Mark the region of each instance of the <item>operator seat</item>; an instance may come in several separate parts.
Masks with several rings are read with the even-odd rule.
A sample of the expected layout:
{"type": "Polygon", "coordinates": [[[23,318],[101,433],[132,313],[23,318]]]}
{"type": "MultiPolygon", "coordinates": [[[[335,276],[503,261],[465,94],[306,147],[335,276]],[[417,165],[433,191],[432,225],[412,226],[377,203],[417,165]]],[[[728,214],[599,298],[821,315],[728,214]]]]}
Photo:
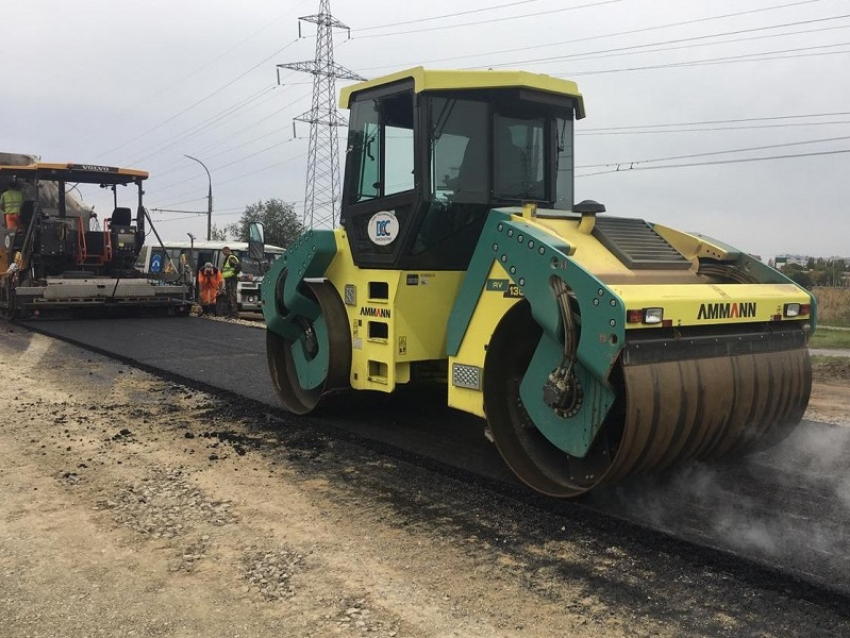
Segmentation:
{"type": "Polygon", "coordinates": [[[22,229],[27,229],[32,219],[40,208],[37,201],[33,200],[25,200],[21,205],[19,213],[19,224],[22,229]]]}
{"type": "Polygon", "coordinates": [[[122,207],[118,207],[113,211],[111,219],[111,226],[130,226],[132,222],[132,212],[130,208],[122,207]]]}
{"type": "Polygon", "coordinates": [[[487,142],[486,138],[472,137],[467,142],[457,176],[450,182],[454,192],[453,201],[460,203],[479,203],[487,201],[487,185],[488,169],[487,142]]]}
{"type": "Polygon", "coordinates": [[[40,213],[40,207],[37,201],[33,200],[26,200],[22,202],[19,214],[19,222],[18,227],[13,237],[12,250],[20,250],[23,246],[27,230],[34,217],[40,213]]]}

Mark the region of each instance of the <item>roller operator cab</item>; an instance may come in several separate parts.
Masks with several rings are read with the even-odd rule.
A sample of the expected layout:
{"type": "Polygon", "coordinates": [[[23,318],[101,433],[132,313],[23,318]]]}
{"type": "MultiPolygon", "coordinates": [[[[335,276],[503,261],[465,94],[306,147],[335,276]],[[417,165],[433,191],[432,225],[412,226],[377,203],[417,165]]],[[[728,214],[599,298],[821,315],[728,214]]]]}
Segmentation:
{"type": "Polygon", "coordinates": [[[635,474],[658,471],[684,460],[721,458],[756,450],[783,438],[801,418],[809,398],[812,375],[805,342],[815,325],[815,299],[780,273],[722,242],[638,219],[613,216],[594,200],[573,204],[573,126],[584,114],[582,96],[573,82],[525,72],[428,71],[418,68],[343,89],[341,103],[351,111],[340,229],[307,231],[272,268],[262,285],[270,372],[284,407],[297,414],[310,413],[327,392],[346,389],[388,391],[422,378],[445,382],[449,406],[486,418],[488,433],[515,474],[534,489],[556,497],[572,497],[635,474]]]}

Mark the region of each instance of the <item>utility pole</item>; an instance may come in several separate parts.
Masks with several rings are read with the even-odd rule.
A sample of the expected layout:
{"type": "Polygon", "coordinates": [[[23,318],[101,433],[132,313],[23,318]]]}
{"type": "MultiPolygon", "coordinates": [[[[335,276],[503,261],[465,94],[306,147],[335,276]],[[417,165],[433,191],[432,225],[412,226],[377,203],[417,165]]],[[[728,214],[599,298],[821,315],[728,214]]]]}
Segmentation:
{"type": "Polygon", "coordinates": [[[333,29],[344,29],[350,33],[349,27],[333,17],[330,12],[330,0],[320,0],[319,14],[299,18],[299,37],[301,37],[301,21],[317,24],[317,36],[314,60],[277,65],[278,81],[280,85],[280,69],[288,69],[313,74],[312,106],[311,110],[293,119],[310,124],[304,215],[302,221],[306,228],[331,227],[336,225],[340,193],[338,140],[337,127],[348,122],[338,114],[336,103],[336,79],[366,80],[361,76],[335,63],[333,51],[333,29]]]}
{"type": "Polygon", "coordinates": [[[207,241],[211,240],[212,226],[213,199],[211,177],[210,173],[205,164],[198,159],[194,157],[184,154],[184,156],[198,163],[203,167],[207,174],[209,187],[208,191],[207,228],[207,241]]]}

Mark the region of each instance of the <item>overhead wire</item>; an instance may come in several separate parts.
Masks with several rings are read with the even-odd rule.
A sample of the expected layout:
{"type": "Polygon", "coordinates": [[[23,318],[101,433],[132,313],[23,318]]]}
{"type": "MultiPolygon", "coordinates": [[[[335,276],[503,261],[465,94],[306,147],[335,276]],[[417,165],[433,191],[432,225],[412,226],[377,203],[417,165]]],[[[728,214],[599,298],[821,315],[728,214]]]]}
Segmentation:
{"type": "MultiPolygon", "coordinates": [[[[214,147],[219,147],[222,143],[236,138],[266,121],[278,115],[303,100],[310,95],[310,91],[302,94],[300,96],[273,112],[232,133],[222,140],[219,140],[212,144],[209,144],[200,148],[196,152],[202,154],[207,150],[214,147]]],[[[255,138],[251,141],[257,141],[262,138],[289,127],[283,127],[258,138],[255,138]]],[[[213,157],[229,151],[221,151],[207,157],[213,157]]],[[[241,147],[248,143],[240,145],[241,147]]]]}
{"type": "MultiPolygon", "coordinates": [[[[427,60],[419,60],[415,64],[427,64],[503,54],[503,53],[524,52],[531,50],[584,42],[600,39],[649,32],[711,21],[760,13],[824,1],[825,0],[799,0],[795,2],[749,10],[657,25],[635,29],[570,39],[546,44],[528,44],[521,47],[478,53],[427,60]]],[[[382,69],[396,68],[400,66],[408,66],[412,63],[399,65],[370,67],[363,67],[360,72],[382,69]]]]}
{"type": "MultiPolygon", "coordinates": [[[[663,68],[667,66],[689,66],[695,64],[719,63],[735,59],[746,61],[758,59],[772,59],[763,56],[778,55],[788,53],[795,50],[789,50],[785,51],[775,51],[752,54],[745,54],[741,56],[725,56],[721,58],[686,62],[667,65],[661,65],[657,68],[663,68]]],[[[497,22],[501,21],[548,14],[577,9],[610,4],[623,0],[608,0],[604,2],[597,2],[568,8],[523,15],[506,17],[476,22],[475,24],[480,24],[490,22],[497,22]]],[[[698,22],[721,19],[723,17],[727,17],[755,13],[794,6],[813,3],[822,0],[804,0],[806,1],[789,3],[782,5],[735,13],[724,16],[715,16],[673,24],[681,24],[698,22]]],[[[667,42],[646,44],[633,47],[624,48],[574,55],[582,55],[586,57],[603,53],[611,53],[617,51],[624,51],[628,49],[636,49],[662,46],[666,44],[704,39],[715,37],[720,37],[725,34],[711,34],[692,38],[668,41],[667,42]]],[[[299,156],[287,159],[281,162],[269,165],[257,170],[253,170],[245,174],[239,175],[227,180],[216,182],[222,184],[238,180],[256,173],[274,168],[305,155],[304,154],[299,156]]],[[[404,24],[411,24],[421,21],[432,20],[436,20],[453,15],[452,13],[447,16],[436,16],[414,20],[367,28],[376,30],[404,24]]],[[[252,153],[247,156],[224,165],[218,168],[220,169],[235,164],[272,149],[280,146],[280,143],[275,145],[252,153]]],[[[758,29],[744,30],[736,32],[729,32],[724,35],[735,34],[761,30],[779,28],[784,25],[775,25],[771,27],[762,27],[758,29]]],[[[439,30],[449,28],[459,28],[463,26],[471,26],[468,24],[463,24],[459,25],[451,25],[443,27],[436,27],[432,29],[423,29],[417,30],[417,32],[439,30]]],[[[531,0],[525,2],[516,2],[488,8],[487,10],[493,10],[521,4],[530,4],[531,0]]],[[[674,25],[663,25],[637,30],[632,30],[632,32],[654,30],[662,28],[668,28],[674,25]]],[[[784,157],[804,157],[821,154],[822,153],[812,153],[810,154],[802,154],[783,156],[775,156],[776,159],[784,157]]],[[[407,32],[401,32],[394,34],[375,34],[371,36],[359,36],[362,37],[380,37],[388,35],[400,35],[407,32]]],[[[809,47],[796,50],[802,52],[813,51],[821,49],[820,47],[809,47]]],[[[693,154],[690,156],[676,156],[680,158],[691,157],[722,153],[720,152],[706,154],[693,154]]],[[[263,138],[257,138],[248,142],[239,145],[235,148],[240,148],[263,138]]],[[[482,10],[472,10],[458,13],[464,14],[477,13],[482,10]]],[[[824,48],[832,48],[838,46],[844,46],[844,44],[834,44],[824,48]]],[[[595,37],[611,37],[616,34],[609,34],[595,37]]],[[[760,158],[747,158],[747,161],[755,161],[760,158]]],[[[523,47],[522,51],[532,48],[539,48],[538,47],[523,47]]],[[[730,160],[727,162],[716,162],[719,163],[728,163],[732,161],[744,161],[742,160],[730,160]]],[[[220,151],[214,155],[220,155],[228,151],[220,151]]],[[[818,140],[799,143],[816,143],[818,140]]],[[[777,37],[781,35],[795,35],[793,34],[775,34],[777,37]]],[[[728,44],[728,41],[721,43],[712,43],[715,44],[728,44]]],[[[827,123],[806,123],[809,124],[829,124],[827,123]]],[[[751,118],[752,121],[764,118],[751,118]]],[[[643,167],[646,168],[665,168],[663,167],[643,167]]],[[[537,45],[540,46],[555,46],[555,44],[550,45],[537,45]]],[[[594,39],[592,38],[582,38],[581,40],[594,39]]],[[[784,145],[774,145],[773,147],[786,146],[784,145]]],[[[763,158],[766,159],[774,159],[774,157],[763,158]]],[[[763,147],[753,147],[753,149],[761,148],[763,147]]],[[[587,72],[584,74],[595,73],[593,72],[587,72]]],[[[823,20],[836,18],[824,18],[823,20]]],[[[605,134],[602,131],[597,134],[605,134]]],[[[727,152],[738,152],[736,151],[724,151],[727,152]]],[[[359,32],[365,31],[362,28],[359,32]]],[[[834,53],[844,53],[842,52],[831,52],[834,53]]],[[[586,134],[593,134],[590,131],[586,134]]],[[[674,158],[667,158],[668,161],[674,158]]],[[[461,56],[464,57],[473,57],[471,56],[461,56]]],[[[785,116],[788,117],[797,117],[795,116],[785,116]]],[[[563,56],[566,58],[571,56],[563,56]]]]}
{"type": "Polygon", "coordinates": [[[850,119],[807,122],[798,120],[802,118],[829,117],[840,115],[850,115],[850,112],[832,114],[807,114],[753,118],[743,118],[724,120],[713,120],[689,123],[656,124],[593,128],[575,131],[575,136],[648,135],[692,133],[697,132],[713,132],[770,129],[784,129],[817,126],[841,126],[850,124],[850,119]],[[779,120],[794,120],[775,123],[765,123],[779,120]]]}
{"type": "Polygon", "coordinates": [[[690,122],[666,123],[646,124],[625,126],[603,127],[584,129],[585,133],[593,133],[623,130],[637,128],[650,128],[654,129],[678,126],[695,126],[738,123],[749,122],[759,122],[789,119],[796,119],[818,117],[834,117],[850,115],[850,111],[841,111],[837,112],[805,114],[798,114],[775,116],[770,116],[747,118],[738,118],[715,120],[705,120],[690,122]]]}
{"type": "Polygon", "coordinates": [[[406,25],[462,16],[466,15],[475,14],[521,5],[539,2],[544,0],[521,0],[512,2],[469,10],[440,15],[408,20],[392,23],[363,27],[359,27],[355,30],[360,33],[398,26],[402,26],[406,25]]]}
{"type": "Polygon", "coordinates": [[[480,26],[480,25],[539,16],[548,15],[618,3],[626,1],[627,0],[600,0],[586,4],[566,7],[533,13],[480,20],[473,22],[454,24],[438,27],[432,27],[413,30],[374,34],[362,36],[352,36],[352,40],[357,40],[410,34],[461,28],[471,26],[480,26]]]}
{"type": "Polygon", "coordinates": [[[151,156],[163,151],[221,123],[225,122],[251,104],[260,105],[272,97],[271,93],[277,85],[268,85],[247,98],[227,108],[174,138],[158,143],[140,150],[139,153],[147,153],[125,163],[139,163],[151,156]],[[263,96],[267,98],[256,104],[263,96]]]}
{"type": "Polygon", "coordinates": [[[642,170],[651,170],[727,164],[746,163],[765,161],[833,155],[850,153],[850,149],[841,149],[837,150],[812,152],[810,153],[790,154],[767,156],[752,158],[736,158],[725,160],[712,160],[704,162],[696,162],[659,166],[629,166],[620,168],[583,174],[576,174],[576,178],[582,178],[604,174],[619,173],[642,170]]]}
{"type": "Polygon", "coordinates": [[[840,121],[816,122],[798,122],[778,124],[759,124],[736,126],[725,126],[698,128],[666,129],[617,131],[589,132],[575,132],[576,136],[633,135],[647,135],[674,134],[698,132],[712,132],[769,129],[776,128],[787,128],[817,126],[842,125],[850,124],[850,120],[838,120],[840,121]]]}
{"type": "Polygon", "coordinates": [[[145,136],[167,124],[199,105],[205,102],[225,89],[231,86],[264,64],[296,43],[299,39],[295,39],[276,51],[258,63],[218,88],[191,104],[172,116],[123,143],[99,155],[103,156],[107,156],[116,151],[145,136]]]}
{"type": "MultiPolygon", "coordinates": [[[[156,98],[175,87],[182,84],[202,71],[208,68],[221,59],[272,26],[281,19],[290,15],[289,9],[270,19],[260,28],[230,47],[179,79],[165,86],[156,92],[150,95],[146,95],[145,98],[126,110],[118,114],[118,118],[132,111],[140,105],[149,103],[151,100],[156,98]]],[[[299,4],[304,4],[309,0],[304,0],[299,4]]]]}
{"type": "Polygon", "coordinates": [[[573,70],[566,72],[552,73],[557,77],[574,77],[590,75],[596,75],[671,68],[679,68],[697,66],[707,66],[725,64],[768,61],[772,60],[847,54],[850,50],[844,51],[820,51],[816,53],[806,53],[811,51],[842,46],[850,46],[850,42],[842,42],[833,44],[765,52],[734,55],[698,60],[665,63],[661,64],[598,70],[579,71],[573,70]],[[792,55],[777,55],[779,54],[794,54],[792,55]]]}
{"type": "MultiPolygon", "coordinates": [[[[273,168],[277,168],[287,163],[307,156],[306,152],[263,167],[246,172],[225,180],[215,182],[219,186],[243,179],[246,177],[269,170],[273,168]]],[[[201,201],[206,199],[206,197],[190,199],[160,205],[161,208],[176,206],[197,201],[201,201]]]]}
{"type": "Polygon", "coordinates": [[[643,164],[678,160],[712,156],[734,153],[739,153],[780,148],[839,141],[850,140],[850,135],[817,139],[758,146],[688,154],[649,159],[631,161],[629,162],[610,162],[602,164],[597,164],[577,166],[575,169],[608,167],[629,165],[630,167],[643,164]]]}
{"type": "MultiPolygon", "coordinates": [[[[290,139],[249,155],[235,160],[227,164],[219,166],[212,166],[210,171],[216,171],[254,156],[262,152],[266,152],[289,142],[296,138],[290,139]]],[[[304,97],[299,97],[279,109],[273,113],[265,117],[254,124],[256,125],[276,115],[292,106],[304,97]]],[[[161,192],[195,179],[197,177],[191,177],[159,187],[157,190],[161,192]]],[[[251,141],[252,143],[268,137],[284,128],[281,128],[276,131],[251,141]]],[[[210,156],[206,156],[205,159],[224,154],[224,151],[210,156]]]]}
{"type": "Polygon", "coordinates": [[[650,49],[638,52],[653,53],[692,48],[696,46],[715,46],[763,39],[807,34],[833,30],[838,30],[850,28],[850,24],[816,29],[812,29],[786,33],[769,34],[712,42],[705,42],[695,45],[696,41],[755,32],[850,18],[850,14],[841,15],[753,28],[690,37],[651,43],[641,44],[583,53],[574,53],[548,57],[517,60],[507,63],[489,64],[489,68],[499,68],[513,66],[517,64],[540,64],[557,62],[572,59],[594,59],[632,54],[639,49],[650,49]],[[687,46],[665,46],[663,45],[689,43],[687,46]]]}

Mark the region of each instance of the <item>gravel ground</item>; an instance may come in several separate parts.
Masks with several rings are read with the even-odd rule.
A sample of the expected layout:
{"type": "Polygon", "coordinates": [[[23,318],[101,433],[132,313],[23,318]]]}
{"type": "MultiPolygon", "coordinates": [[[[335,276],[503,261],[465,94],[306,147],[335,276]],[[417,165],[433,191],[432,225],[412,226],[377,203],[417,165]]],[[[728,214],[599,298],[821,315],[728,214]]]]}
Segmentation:
{"type": "Polygon", "coordinates": [[[108,636],[289,637],[362,636],[426,638],[466,637],[771,636],[848,636],[850,631],[846,610],[799,600],[786,592],[764,588],[676,551],[661,538],[649,545],[620,532],[615,520],[600,529],[587,522],[554,517],[472,486],[334,439],[310,428],[309,421],[272,416],[156,377],[43,336],[3,327],[0,333],[0,375],[15,382],[0,394],[0,617],[0,637],[108,636]]]}

